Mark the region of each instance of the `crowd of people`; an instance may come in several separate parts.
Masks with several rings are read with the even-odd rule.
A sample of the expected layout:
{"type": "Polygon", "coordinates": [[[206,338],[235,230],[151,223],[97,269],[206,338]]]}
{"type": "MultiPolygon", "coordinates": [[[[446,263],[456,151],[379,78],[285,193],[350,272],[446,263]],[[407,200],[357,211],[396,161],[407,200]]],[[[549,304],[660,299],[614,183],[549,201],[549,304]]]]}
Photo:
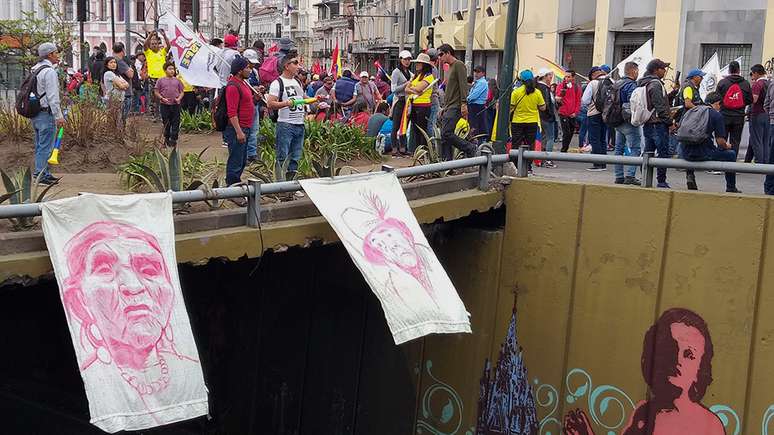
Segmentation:
{"type": "MultiPolygon", "coordinates": [[[[169,52],[169,41],[163,30],[148,33],[142,50],[128,56],[122,43],[115,43],[109,56],[97,48],[89,60],[88,69],[71,76],[66,91],[77,94],[96,92],[103,104],[120,106],[122,123],[131,115],[148,113],[154,121],[162,120],[165,146],[177,146],[181,112],[210,108],[214,117],[220,112],[223,146],[228,148],[227,184],[238,183],[247,164],[258,157],[259,122],[267,116],[277,124],[275,141],[278,179],[294,179],[302,155],[306,120],[346,123],[361,128],[367,136],[376,138],[377,149],[398,157],[412,154],[417,147],[428,145],[427,137],[439,137],[441,158],[452,159],[454,147],[466,156],[475,156],[480,145],[493,139],[499,98],[510,98],[510,145],[550,150],[561,142],[561,152],[567,152],[577,131],[579,151],[595,154],[636,155],[653,151],[657,157],[679,156],[691,161],[736,161],[745,120],[749,123],[750,137],[745,162],[769,163],[774,142],[774,87],[770,87],[763,65],[752,66],[749,81],[742,77],[738,62],[730,62],[728,72],[713,91],[702,98],[699,88],[705,74],[699,69],[690,70],[683,83],[673,83],[669,90],[664,81],[669,64],[654,58],[640,75],[638,63],[628,62],[615,80],[608,65],[593,66],[585,78],[568,69],[558,81],[551,69],[521,70],[511,88],[499,91],[496,80],[487,78],[484,66],[474,66],[471,77],[448,43],[414,55],[406,50],[400,52],[398,63],[390,75],[378,65],[374,74],[345,67],[340,71],[310,73],[304,66],[292,40],[283,39],[267,53],[261,40],[248,47],[241,45],[238,35],[231,33],[209,42],[219,49],[216,69],[221,87],[217,89],[194,88],[180,75],[169,52]],[[634,120],[632,111],[644,104],[648,119],[634,120]],[[84,83],[98,84],[95,91],[84,83]]],[[[32,119],[36,134],[35,174],[44,185],[58,182],[46,165],[57,126],[63,124],[58,75],[53,70],[60,56],[52,43],[39,46],[40,61],[32,68],[42,111],[32,119]]],[[[612,178],[616,184],[640,185],[636,167],[615,165],[612,178]]],[[[669,188],[666,168],[657,168],[657,187],[669,188]]],[[[726,192],[737,192],[735,173],[726,173],[726,192]]],[[[686,171],[686,188],[698,190],[694,172],[686,171]]],[[[774,177],[767,177],[764,192],[774,195],[774,177]]],[[[606,164],[593,164],[588,171],[606,171],[606,164]]],[[[553,161],[541,161],[539,166],[557,168],[553,161]]]]}

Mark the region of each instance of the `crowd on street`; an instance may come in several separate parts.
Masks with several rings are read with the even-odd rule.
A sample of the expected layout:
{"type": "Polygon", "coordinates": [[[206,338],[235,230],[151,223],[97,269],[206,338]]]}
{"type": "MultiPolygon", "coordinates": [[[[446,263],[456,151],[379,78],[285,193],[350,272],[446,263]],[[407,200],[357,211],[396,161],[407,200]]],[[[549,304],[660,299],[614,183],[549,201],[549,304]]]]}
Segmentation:
{"type": "MultiPolygon", "coordinates": [[[[211,89],[192,86],[180,75],[169,51],[170,43],[164,31],[148,32],[143,49],[130,56],[119,41],[108,54],[96,48],[85,68],[64,80],[54,71],[60,55],[54,43],[42,43],[38,49],[40,59],[23,85],[20,97],[25,104],[34,99],[39,109],[30,113],[35,131],[35,175],[43,185],[58,182],[47,166],[57,128],[65,122],[60,98],[63,92],[84,96],[91,92],[102,105],[120,108],[122,124],[129,116],[146,115],[162,125],[165,146],[174,147],[178,142],[181,113],[211,110],[214,128],[222,133],[222,145],[228,148],[226,183],[239,183],[246,165],[258,156],[260,120],[268,118],[276,123],[275,143],[278,179],[294,179],[303,152],[306,119],[342,123],[361,128],[381,152],[398,157],[410,155],[436,137],[442,160],[453,159],[455,150],[468,157],[476,155],[480,145],[495,139],[498,100],[510,99],[510,147],[526,146],[551,152],[555,144],[568,153],[575,133],[579,152],[633,156],[652,151],[658,157],[678,156],[689,161],[737,161],[744,124],[748,122],[750,135],[744,162],[770,163],[774,156],[774,90],[762,65],[755,64],[745,79],[738,62],[730,62],[727,75],[703,99],[699,88],[705,74],[701,69],[690,70],[681,84],[664,80],[670,64],[655,58],[645,65],[629,62],[615,76],[608,65],[593,66],[585,77],[571,70],[541,69],[520,71],[513,84],[502,90],[481,65],[473,67],[471,76],[451,45],[446,44],[414,54],[404,49],[390,74],[377,63],[374,71],[335,66],[329,71],[305,68],[292,40],[284,38],[268,50],[260,39],[247,47],[233,32],[208,42],[220,50],[216,68],[221,88],[211,89]]],[[[611,178],[617,184],[640,185],[636,167],[615,165],[611,178]]],[[[670,188],[666,168],[657,169],[657,187],[670,188]]],[[[726,192],[737,192],[735,173],[726,173],[726,192]]],[[[687,189],[698,190],[694,171],[685,171],[687,189]]],[[[774,177],[766,176],[764,193],[774,194],[774,177]]],[[[535,163],[550,170],[558,166],[550,160],[535,163]]],[[[606,164],[593,164],[588,171],[607,171],[606,164]]]]}

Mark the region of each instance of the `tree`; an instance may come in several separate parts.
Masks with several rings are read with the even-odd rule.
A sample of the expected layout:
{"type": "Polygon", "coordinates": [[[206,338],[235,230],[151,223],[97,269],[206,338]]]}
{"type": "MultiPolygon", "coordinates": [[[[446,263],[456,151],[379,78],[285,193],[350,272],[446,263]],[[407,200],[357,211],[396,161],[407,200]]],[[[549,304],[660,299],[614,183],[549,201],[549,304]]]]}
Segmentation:
{"type": "Polygon", "coordinates": [[[40,0],[39,5],[45,13],[45,19],[36,18],[35,12],[22,12],[22,18],[15,20],[0,20],[0,63],[21,63],[26,69],[38,61],[37,48],[43,42],[54,42],[61,52],[67,52],[73,49],[73,23],[65,20],[57,0],[40,0]]]}

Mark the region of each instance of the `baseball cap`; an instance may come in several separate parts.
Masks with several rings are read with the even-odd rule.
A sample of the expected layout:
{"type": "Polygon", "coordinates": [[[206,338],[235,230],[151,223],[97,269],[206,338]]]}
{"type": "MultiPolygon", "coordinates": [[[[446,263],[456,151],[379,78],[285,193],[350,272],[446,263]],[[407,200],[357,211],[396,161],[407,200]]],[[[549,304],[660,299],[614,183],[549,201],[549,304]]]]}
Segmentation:
{"type": "Polygon", "coordinates": [[[599,67],[602,71],[606,73],[610,73],[611,69],[610,65],[604,64],[599,67]]]}
{"type": "Polygon", "coordinates": [[[246,59],[251,63],[255,64],[259,63],[259,56],[256,50],[252,49],[248,49],[243,52],[242,56],[246,59]]]}
{"type": "Polygon", "coordinates": [[[533,80],[534,79],[534,75],[531,70],[526,69],[520,72],[519,76],[520,80],[525,81],[533,80]]]}
{"type": "Polygon", "coordinates": [[[404,50],[399,53],[399,58],[402,59],[409,59],[413,58],[412,54],[408,50],[404,50]]]}
{"type": "Polygon", "coordinates": [[[238,55],[239,56],[235,56],[232,62],[231,67],[231,74],[236,74],[246,68],[248,64],[248,60],[243,57],[238,55]]]}
{"type": "Polygon", "coordinates": [[[227,34],[224,38],[224,45],[227,47],[231,48],[236,47],[238,46],[239,38],[236,36],[231,34],[227,34]]]}
{"type": "Polygon", "coordinates": [[[700,69],[696,68],[693,68],[695,69],[690,70],[686,77],[687,78],[689,79],[697,76],[702,77],[706,75],[706,73],[700,69]]]}
{"type": "Polygon", "coordinates": [[[55,44],[51,42],[46,42],[41,44],[38,48],[38,54],[41,58],[46,57],[52,53],[56,52],[58,50],[55,44]]]}
{"type": "Polygon", "coordinates": [[[593,75],[594,74],[598,72],[602,71],[600,67],[597,66],[593,66],[590,70],[588,74],[588,78],[591,79],[593,75]]]}
{"type": "Polygon", "coordinates": [[[538,72],[538,77],[544,77],[552,72],[550,69],[543,67],[538,72]]]}
{"type": "Polygon", "coordinates": [[[664,68],[665,69],[669,67],[671,63],[665,62],[657,58],[650,61],[647,66],[647,71],[655,71],[655,70],[664,68]]]}
{"type": "Polygon", "coordinates": [[[360,76],[361,78],[366,77],[366,78],[369,77],[369,73],[366,71],[361,71],[360,76]]]}

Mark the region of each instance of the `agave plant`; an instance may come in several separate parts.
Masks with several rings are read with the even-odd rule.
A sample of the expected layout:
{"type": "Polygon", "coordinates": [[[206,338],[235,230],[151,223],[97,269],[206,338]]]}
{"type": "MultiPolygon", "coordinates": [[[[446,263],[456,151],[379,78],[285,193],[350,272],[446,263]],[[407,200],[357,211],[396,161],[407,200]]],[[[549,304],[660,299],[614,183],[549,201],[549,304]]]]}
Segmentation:
{"type": "Polygon", "coordinates": [[[192,180],[184,189],[183,182],[184,176],[181,156],[176,147],[173,147],[168,156],[158,149],[154,149],[153,156],[156,160],[152,162],[154,167],[147,164],[136,162],[131,166],[122,171],[131,177],[135,177],[152,191],[158,192],[190,190],[198,188],[202,183],[200,180],[192,180]]]}
{"type": "MultiPolygon", "coordinates": [[[[33,177],[30,168],[25,168],[24,171],[17,171],[11,176],[0,168],[0,175],[7,193],[0,196],[0,203],[6,200],[10,200],[10,204],[28,204],[41,202],[45,199],[48,192],[54,185],[48,185],[39,192],[39,182],[42,172],[37,177],[33,177]]],[[[10,219],[14,231],[26,230],[32,228],[35,224],[35,217],[19,217],[10,219]]]]}

